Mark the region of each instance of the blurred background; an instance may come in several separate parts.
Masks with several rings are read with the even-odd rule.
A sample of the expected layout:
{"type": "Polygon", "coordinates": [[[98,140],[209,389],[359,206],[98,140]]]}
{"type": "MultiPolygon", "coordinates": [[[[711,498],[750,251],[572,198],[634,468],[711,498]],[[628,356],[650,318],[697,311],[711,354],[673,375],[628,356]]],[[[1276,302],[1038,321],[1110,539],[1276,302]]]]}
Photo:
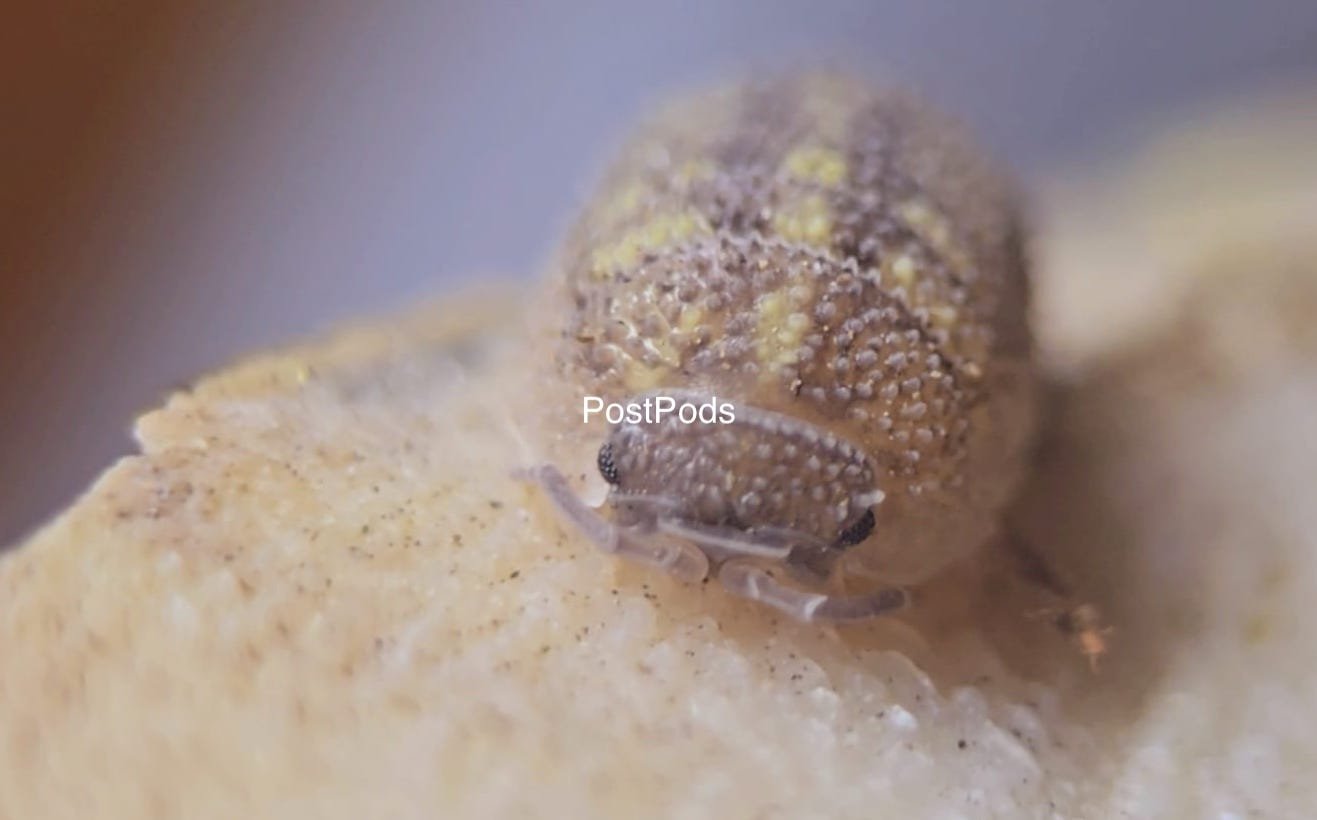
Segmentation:
{"type": "Polygon", "coordinates": [[[1122,0],[1061,4],[1046,0],[849,2],[477,3],[70,1],[9,6],[0,36],[0,546],[13,543],[77,495],[113,458],[131,451],[130,421],[176,387],[244,352],[306,334],[349,316],[387,310],[482,276],[535,276],[611,145],[655,97],[747,69],[824,60],[911,85],[969,120],[987,142],[1026,174],[1117,151],[1147,123],[1218,99],[1317,78],[1317,2],[1261,0],[1249,4],[1195,0],[1122,0]]]}

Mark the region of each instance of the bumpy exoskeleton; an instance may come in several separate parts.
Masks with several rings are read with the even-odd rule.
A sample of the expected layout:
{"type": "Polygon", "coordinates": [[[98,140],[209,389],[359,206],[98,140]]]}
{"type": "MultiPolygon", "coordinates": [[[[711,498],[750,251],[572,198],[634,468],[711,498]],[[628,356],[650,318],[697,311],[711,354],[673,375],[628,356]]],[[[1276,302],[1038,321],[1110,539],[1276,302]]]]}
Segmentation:
{"type": "Polygon", "coordinates": [[[693,580],[715,573],[727,588],[807,620],[865,618],[898,608],[907,598],[899,585],[919,581],[988,540],[1020,478],[1034,421],[1027,276],[1017,204],[1011,190],[955,124],[904,96],[830,74],[768,79],[715,91],[670,107],[630,142],[569,238],[560,262],[560,372],[582,394],[633,403],[658,396],[696,404],[716,396],[735,405],[735,421],[685,424],[671,416],[660,422],[616,425],[600,447],[597,464],[611,491],[603,511],[587,508],[553,465],[533,471],[559,507],[602,548],[655,564],[693,580]],[[856,594],[841,590],[842,567],[846,574],[885,578],[888,585],[856,594]]]}

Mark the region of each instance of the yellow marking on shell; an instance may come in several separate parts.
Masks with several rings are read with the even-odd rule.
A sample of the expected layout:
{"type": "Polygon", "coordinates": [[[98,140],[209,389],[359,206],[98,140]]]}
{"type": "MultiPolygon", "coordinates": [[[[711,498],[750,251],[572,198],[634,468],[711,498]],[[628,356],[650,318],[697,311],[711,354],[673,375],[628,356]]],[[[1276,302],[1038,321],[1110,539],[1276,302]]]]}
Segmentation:
{"type": "Polygon", "coordinates": [[[770,332],[776,332],[776,328],[783,322],[789,310],[787,295],[784,290],[777,290],[765,294],[759,298],[757,306],[759,316],[758,333],[761,338],[770,332]]]}
{"type": "Polygon", "coordinates": [[[917,273],[917,266],[913,258],[903,253],[891,263],[891,275],[896,284],[908,291],[914,283],[917,273]]]}
{"type": "Polygon", "coordinates": [[[674,369],[680,366],[680,355],[673,343],[671,335],[656,339],[644,340],[643,345],[647,352],[663,365],[674,369]]]}
{"type": "Polygon", "coordinates": [[[676,337],[673,326],[655,306],[661,297],[652,281],[642,290],[629,292],[618,300],[618,316],[634,317],[651,330],[644,334],[631,322],[619,319],[627,328],[629,339],[638,340],[649,356],[674,369],[681,365],[681,356],[677,346],[680,340],[676,337]]]}
{"type": "Polygon", "coordinates": [[[612,272],[635,266],[645,254],[676,245],[697,236],[712,234],[712,229],[705,217],[696,210],[689,208],[675,214],[656,214],[641,225],[626,232],[619,241],[593,251],[591,264],[593,277],[602,280],[609,279],[612,272]]]}
{"type": "Polygon", "coordinates": [[[803,181],[811,181],[830,187],[836,187],[845,180],[847,173],[847,163],[838,151],[820,147],[810,146],[797,148],[788,154],[782,164],[783,170],[790,176],[803,181]]]}
{"type": "MultiPolygon", "coordinates": [[[[639,341],[640,345],[651,358],[647,359],[640,358],[619,347],[618,352],[622,359],[620,370],[622,380],[628,389],[637,392],[657,387],[680,363],[678,352],[672,347],[669,334],[663,333],[656,339],[642,339],[633,324],[624,320],[618,320],[627,329],[627,338],[633,343],[639,341]]],[[[638,295],[643,299],[643,294],[638,295]]]]}
{"type": "Polygon", "coordinates": [[[969,258],[964,248],[958,243],[953,235],[949,221],[938,211],[922,200],[913,198],[898,206],[897,214],[919,239],[945,259],[954,267],[963,270],[969,265],[969,258]]]}
{"type": "Polygon", "coordinates": [[[928,309],[931,322],[934,327],[947,328],[953,327],[958,319],[959,313],[955,307],[948,305],[935,305],[928,309]]]}
{"type": "Polygon", "coordinates": [[[823,245],[830,244],[832,229],[832,221],[827,201],[820,195],[812,194],[784,206],[774,213],[772,220],[774,231],[783,239],[815,245],[823,245]]]}
{"type": "Polygon", "coordinates": [[[650,365],[630,357],[622,371],[622,379],[627,389],[635,394],[659,387],[666,376],[671,372],[669,368],[665,367],[650,365]]]}
{"type": "MultiPolygon", "coordinates": [[[[785,345],[799,346],[811,324],[808,314],[796,311],[787,316],[784,328],[777,333],[777,341],[785,345]]],[[[794,359],[794,350],[792,354],[794,359]]]]}
{"type": "Polygon", "coordinates": [[[796,363],[799,350],[812,325],[811,317],[803,310],[813,298],[812,289],[804,284],[786,286],[761,296],[757,305],[758,318],[755,337],[757,359],[761,366],[761,378],[768,380],[774,378],[782,368],[796,363]]]}
{"type": "Polygon", "coordinates": [[[705,312],[702,308],[691,305],[683,307],[678,318],[677,329],[682,332],[687,333],[693,332],[702,323],[706,317],[705,312]]]}

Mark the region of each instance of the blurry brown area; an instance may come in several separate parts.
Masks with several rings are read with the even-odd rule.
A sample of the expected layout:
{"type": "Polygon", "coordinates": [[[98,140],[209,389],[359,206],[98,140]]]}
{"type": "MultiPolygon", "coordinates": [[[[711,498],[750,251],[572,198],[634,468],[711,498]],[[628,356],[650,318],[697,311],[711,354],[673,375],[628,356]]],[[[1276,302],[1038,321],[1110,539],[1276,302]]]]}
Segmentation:
{"type": "Polygon", "coordinates": [[[168,290],[170,271],[125,264],[122,248],[139,238],[116,233],[125,225],[144,230],[162,230],[144,164],[171,150],[171,89],[186,85],[229,28],[242,25],[245,4],[227,4],[222,16],[196,2],[118,1],[14,4],[7,8],[0,38],[0,180],[0,430],[0,543],[11,542],[85,485],[108,460],[131,449],[128,419],[155,400],[164,386],[159,374],[128,366],[157,314],[143,294],[168,290]]]}
{"type": "MultiPolygon", "coordinates": [[[[0,369],[0,502],[11,514],[0,517],[0,542],[18,536],[15,509],[26,512],[70,489],[65,471],[40,459],[41,453],[66,453],[84,482],[115,453],[103,438],[82,427],[85,415],[76,405],[97,402],[111,374],[104,373],[106,349],[115,346],[114,330],[137,282],[100,279],[95,264],[59,264],[75,256],[79,229],[93,219],[96,193],[107,185],[132,138],[128,123],[149,67],[155,65],[177,32],[187,4],[131,0],[120,2],[15,3],[7,8],[0,44],[0,93],[5,123],[0,130],[0,369]]],[[[126,432],[117,450],[129,449],[126,432]]],[[[160,272],[140,271],[143,280],[160,272]]]]}

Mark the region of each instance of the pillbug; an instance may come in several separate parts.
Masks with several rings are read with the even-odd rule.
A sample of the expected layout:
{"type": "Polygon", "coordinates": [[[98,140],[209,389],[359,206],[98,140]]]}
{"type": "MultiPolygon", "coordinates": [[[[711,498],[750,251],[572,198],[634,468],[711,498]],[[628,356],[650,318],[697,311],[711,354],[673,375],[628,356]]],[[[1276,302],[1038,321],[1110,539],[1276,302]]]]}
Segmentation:
{"type": "Polygon", "coordinates": [[[734,403],[733,423],[625,419],[597,441],[596,467],[610,489],[601,510],[586,505],[552,463],[531,470],[559,509],[600,547],[695,580],[716,577],[730,590],[805,620],[856,620],[890,612],[907,602],[906,588],[986,542],[1021,478],[1034,425],[1034,383],[1023,233],[1016,195],[956,124],[909,97],[834,74],[762,79],[701,94],[670,106],[628,142],[564,245],[556,278],[556,375],[579,392],[625,403],[660,397],[683,405],[718,397],[734,403]],[[840,588],[844,573],[885,579],[875,590],[853,595],[840,588]]]}

